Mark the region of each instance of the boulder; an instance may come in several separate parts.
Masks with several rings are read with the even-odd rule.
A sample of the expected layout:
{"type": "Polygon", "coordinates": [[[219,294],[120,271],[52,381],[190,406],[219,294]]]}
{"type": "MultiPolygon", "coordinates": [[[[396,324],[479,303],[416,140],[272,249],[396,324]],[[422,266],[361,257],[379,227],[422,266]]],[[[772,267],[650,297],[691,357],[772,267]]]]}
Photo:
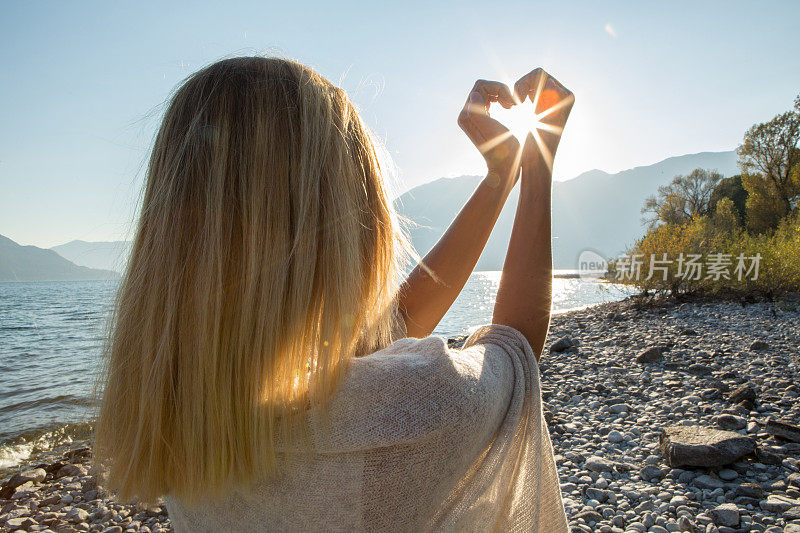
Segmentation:
{"type": "Polygon", "coordinates": [[[752,453],[755,449],[755,443],[751,438],[733,432],[696,426],[671,426],[663,429],[660,438],[660,451],[670,466],[675,467],[689,466],[700,467],[712,467],[726,465],[734,462],[743,456],[752,453]]]}
{"type": "Polygon", "coordinates": [[[786,421],[774,419],[770,418],[767,423],[765,429],[766,432],[778,437],[791,441],[800,443],[800,426],[794,425],[786,421]]]}

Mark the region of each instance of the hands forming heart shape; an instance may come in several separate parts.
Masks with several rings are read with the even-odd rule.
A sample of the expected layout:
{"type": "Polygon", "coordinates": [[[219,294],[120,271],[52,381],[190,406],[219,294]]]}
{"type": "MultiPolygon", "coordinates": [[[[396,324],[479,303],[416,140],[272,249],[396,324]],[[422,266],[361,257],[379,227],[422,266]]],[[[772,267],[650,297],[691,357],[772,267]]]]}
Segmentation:
{"type": "Polygon", "coordinates": [[[467,101],[459,116],[458,124],[483,155],[489,170],[487,178],[492,186],[502,183],[513,186],[516,182],[521,166],[525,175],[536,170],[536,174],[541,174],[544,166],[547,171],[548,182],[559,140],[574,102],[574,95],[540,67],[520,78],[515,84],[513,93],[505,84],[496,81],[478,80],[470,93],[467,101]],[[520,151],[520,141],[507,126],[490,116],[489,109],[491,104],[496,102],[506,109],[523,103],[527,99],[532,103],[533,110],[523,148],[520,151]]]}

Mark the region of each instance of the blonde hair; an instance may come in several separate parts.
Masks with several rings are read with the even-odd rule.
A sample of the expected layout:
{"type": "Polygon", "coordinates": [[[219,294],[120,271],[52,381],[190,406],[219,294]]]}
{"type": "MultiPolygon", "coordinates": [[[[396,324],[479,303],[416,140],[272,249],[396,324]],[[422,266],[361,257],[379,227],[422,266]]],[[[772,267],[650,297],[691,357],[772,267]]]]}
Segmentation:
{"type": "Polygon", "coordinates": [[[293,435],[307,426],[307,410],[325,407],[354,355],[389,343],[391,314],[397,287],[399,232],[370,134],[345,93],[304,65],[279,58],[240,57],[219,61],[189,76],[173,96],[157,135],[149,163],[143,203],[130,258],[111,317],[95,438],[95,457],[107,471],[107,485],[125,499],[153,500],[166,493],[189,499],[275,474],[279,467],[278,439],[287,446],[293,435]]]}

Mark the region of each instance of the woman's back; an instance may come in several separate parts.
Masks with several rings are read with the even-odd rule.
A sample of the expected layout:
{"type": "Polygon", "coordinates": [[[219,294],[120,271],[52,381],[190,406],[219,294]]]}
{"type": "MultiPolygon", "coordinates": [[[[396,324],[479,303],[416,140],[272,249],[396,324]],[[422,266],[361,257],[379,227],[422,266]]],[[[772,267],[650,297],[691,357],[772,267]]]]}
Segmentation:
{"type": "Polygon", "coordinates": [[[326,434],[319,419],[311,422],[315,453],[296,452],[284,458],[284,474],[200,505],[186,506],[178,499],[167,497],[167,506],[176,531],[252,531],[254,527],[280,531],[417,531],[440,530],[479,531],[549,530],[562,522],[564,515],[549,438],[542,417],[537,366],[526,340],[511,327],[485,325],[469,338],[463,350],[448,350],[442,338],[401,339],[383,350],[355,360],[330,406],[330,431],[326,434]],[[534,494],[540,505],[528,505],[534,494]]]}

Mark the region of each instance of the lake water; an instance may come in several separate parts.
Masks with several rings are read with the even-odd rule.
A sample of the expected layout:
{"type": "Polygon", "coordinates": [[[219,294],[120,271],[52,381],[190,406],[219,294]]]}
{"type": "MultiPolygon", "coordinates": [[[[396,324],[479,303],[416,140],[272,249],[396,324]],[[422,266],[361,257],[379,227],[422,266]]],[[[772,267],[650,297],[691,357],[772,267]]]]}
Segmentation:
{"type": "MultiPolygon", "coordinates": [[[[41,282],[0,283],[0,471],[13,466],[35,454],[71,440],[88,436],[91,430],[87,420],[90,415],[101,347],[108,315],[118,281],[41,282]]],[[[492,310],[501,272],[476,272],[470,278],[461,294],[435,331],[437,335],[448,336],[464,333],[491,321],[492,310]]],[[[560,312],[624,298],[628,289],[614,285],[579,279],[555,279],[553,286],[553,311],[560,312]]]]}

